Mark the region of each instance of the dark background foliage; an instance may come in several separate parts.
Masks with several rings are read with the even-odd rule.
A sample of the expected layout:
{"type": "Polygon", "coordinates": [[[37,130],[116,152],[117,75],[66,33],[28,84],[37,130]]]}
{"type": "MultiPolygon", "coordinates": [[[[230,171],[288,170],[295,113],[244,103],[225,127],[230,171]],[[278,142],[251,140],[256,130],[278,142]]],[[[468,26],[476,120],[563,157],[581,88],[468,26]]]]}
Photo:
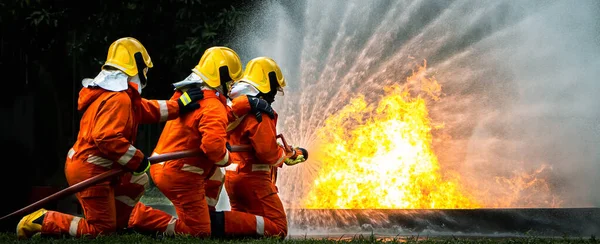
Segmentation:
{"type": "MultiPolygon", "coordinates": [[[[171,94],[170,84],[186,77],[205,49],[214,45],[229,45],[232,37],[253,5],[247,1],[220,0],[216,1],[193,0],[71,1],[35,0],[0,1],[0,79],[3,85],[0,90],[1,114],[1,153],[3,160],[2,182],[4,199],[0,214],[4,215],[32,202],[41,186],[63,188],[67,186],[63,170],[66,154],[76,138],[79,128],[79,116],[76,105],[82,78],[93,78],[98,72],[105,59],[109,45],[118,38],[128,36],[135,37],[145,45],[154,63],[154,68],[149,71],[149,84],[141,95],[151,99],[168,99],[171,94]]],[[[136,144],[143,151],[149,153],[153,149],[164,124],[141,125],[136,144]]]]}

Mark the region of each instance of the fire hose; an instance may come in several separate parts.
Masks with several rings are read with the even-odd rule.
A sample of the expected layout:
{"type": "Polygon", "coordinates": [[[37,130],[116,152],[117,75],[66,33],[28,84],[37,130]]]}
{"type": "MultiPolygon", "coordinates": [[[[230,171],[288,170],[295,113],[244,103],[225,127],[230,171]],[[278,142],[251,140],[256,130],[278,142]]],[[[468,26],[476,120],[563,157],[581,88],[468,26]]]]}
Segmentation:
{"type": "MultiPolygon", "coordinates": [[[[286,152],[287,153],[293,150],[287,143],[287,142],[283,136],[282,134],[278,134],[276,138],[276,139],[279,138],[283,141],[282,142],[284,149],[286,152]]],[[[272,167],[271,172],[271,179],[274,185],[277,181],[277,174],[278,176],[277,170],[278,172],[278,167],[272,167]]]]}
{"type": "MultiPolygon", "coordinates": [[[[113,169],[85,180],[66,188],[40,200],[21,209],[0,218],[1,221],[11,217],[20,215],[37,209],[49,203],[60,199],[69,195],[71,195],[81,191],[91,186],[122,174],[126,172],[124,169],[113,169]]],[[[204,153],[196,149],[170,153],[168,153],[152,156],[148,158],[149,162],[152,164],[178,159],[199,156],[204,153]]],[[[233,145],[231,148],[231,152],[248,152],[253,150],[251,145],[233,145]]],[[[285,149],[287,151],[291,150],[281,133],[276,138],[281,138],[285,149]]],[[[273,168],[271,177],[274,183],[276,182],[277,174],[277,169],[273,168]]]]}
{"type": "MultiPolygon", "coordinates": [[[[33,211],[49,203],[81,191],[100,182],[102,182],[127,172],[123,169],[113,169],[85,180],[64,189],[23,208],[1,218],[0,221],[4,220],[10,217],[33,211]]],[[[148,158],[149,162],[152,164],[178,159],[198,156],[202,154],[203,152],[199,150],[186,150],[182,151],[152,156],[148,158]]],[[[251,151],[252,147],[249,145],[235,145],[230,147],[232,152],[242,152],[251,151]]]]}

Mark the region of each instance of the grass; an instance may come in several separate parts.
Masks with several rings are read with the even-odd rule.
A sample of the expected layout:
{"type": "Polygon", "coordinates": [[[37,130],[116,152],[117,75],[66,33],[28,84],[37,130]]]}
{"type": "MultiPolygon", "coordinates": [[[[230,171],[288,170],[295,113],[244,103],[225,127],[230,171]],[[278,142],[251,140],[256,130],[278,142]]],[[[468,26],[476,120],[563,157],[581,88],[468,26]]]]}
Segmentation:
{"type": "Polygon", "coordinates": [[[409,243],[495,243],[529,243],[533,244],[556,243],[600,243],[600,241],[594,237],[586,238],[540,238],[536,237],[516,238],[486,238],[460,237],[462,238],[450,237],[420,238],[416,237],[378,238],[373,235],[369,236],[356,236],[345,239],[336,239],[301,237],[296,237],[285,240],[269,239],[238,239],[234,240],[214,239],[202,239],[184,236],[168,238],[163,238],[148,236],[137,234],[125,234],[101,236],[94,239],[77,239],[69,237],[61,238],[52,238],[36,236],[28,240],[17,240],[15,233],[0,233],[0,243],[112,243],[125,243],[129,244],[140,243],[238,243],[308,243],[409,243]]]}
{"type": "Polygon", "coordinates": [[[150,187],[150,188],[146,190],[143,196],[141,197],[140,202],[144,203],[145,204],[155,204],[172,205],[172,204],[169,199],[164,196],[157,187],[150,187]]]}

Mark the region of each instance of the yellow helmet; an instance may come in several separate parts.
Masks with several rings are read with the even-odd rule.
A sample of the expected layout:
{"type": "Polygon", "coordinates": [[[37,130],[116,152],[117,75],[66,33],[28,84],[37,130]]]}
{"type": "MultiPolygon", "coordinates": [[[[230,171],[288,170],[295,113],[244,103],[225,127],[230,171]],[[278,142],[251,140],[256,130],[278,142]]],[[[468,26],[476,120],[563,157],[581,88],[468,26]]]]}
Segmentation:
{"type": "Polygon", "coordinates": [[[277,64],[273,59],[266,57],[258,57],[249,61],[246,66],[244,73],[240,81],[246,82],[254,86],[261,92],[265,94],[271,92],[271,83],[270,79],[275,79],[278,84],[280,89],[286,86],[285,78],[284,77],[279,66],[277,64]]]}
{"type": "Polygon", "coordinates": [[[107,59],[105,63],[102,68],[105,66],[111,66],[120,70],[127,74],[129,76],[134,76],[139,73],[136,58],[141,61],[143,58],[143,62],[145,65],[145,67],[141,67],[144,71],[144,78],[145,78],[147,70],[146,68],[153,68],[153,64],[149,55],[147,51],[143,45],[136,39],[131,37],[125,37],[117,40],[110,45],[108,52],[107,59]]]}
{"type": "Polygon", "coordinates": [[[241,61],[237,53],[228,47],[218,46],[209,48],[205,51],[199,62],[192,70],[196,74],[201,77],[206,84],[211,87],[216,88],[222,85],[222,82],[228,82],[230,81],[221,81],[221,69],[225,67],[227,68],[229,77],[234,81],[239,79],[242,73],[241,61]]]}

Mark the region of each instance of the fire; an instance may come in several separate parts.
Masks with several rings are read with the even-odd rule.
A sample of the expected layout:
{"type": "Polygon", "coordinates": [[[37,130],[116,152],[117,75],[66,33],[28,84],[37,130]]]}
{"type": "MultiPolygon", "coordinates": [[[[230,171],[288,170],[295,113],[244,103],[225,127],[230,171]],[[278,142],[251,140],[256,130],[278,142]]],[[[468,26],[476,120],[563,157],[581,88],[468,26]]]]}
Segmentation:
{"type": "Polygon", "coordinates": [[[563,201],[562,199],[552,193],[549,183],[540,174],[553,170],[550,166],[543,164],[539,168],[530,173],[514,170],[512,177],[502,177],[498,176],[494,178],[496,185],[494,195],[497,196],[494,201],[492,201],[486,205],[493,207],[504,207],[508,206],[513,207],[547,207],[556,208],[560,207],[563,201]]]}
{"type": "Polygon", "coordinates": [[[335,114],[325,120],[325,124],[317,133],[320,142],[315,156],[321,163],[321,168],[304,202],[304,207],[311,209],[361,209],[470,208],[476,208],[481,206],[462,192],[456,179],[445,179],[441,174],[437,158],[432,149],[432,128],[441,127],[432,123],[429,118],[427,105],[428,101],[440,99],[441,87],[435,78],[426,76],[426,63],[411,75],[403,85],[393,85],[385,89],[385,94],[376,106],[369,105],[361,94],[335,114]]]}

